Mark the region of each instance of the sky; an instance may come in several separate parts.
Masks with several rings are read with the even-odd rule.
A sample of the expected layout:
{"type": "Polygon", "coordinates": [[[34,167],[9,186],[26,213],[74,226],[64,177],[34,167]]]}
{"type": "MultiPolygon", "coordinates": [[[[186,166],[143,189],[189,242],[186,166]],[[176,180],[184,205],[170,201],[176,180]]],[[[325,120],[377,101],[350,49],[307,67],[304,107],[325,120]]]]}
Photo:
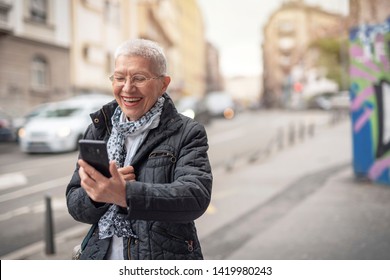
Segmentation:
{"type": "MultiPolygon", "coordinates": [[[[215,47],[219,49],[220,57],[220,65],[222,73],[225,77],[236,76],[248,76],[259,75],[261,72],[261,54],[262,30],[270,15],[279,8],[285,0],[198,0],[199,6],[203,14],[204,18],[207,40],[211,42],[215,47]]],[[[329,11],[344,14],[348,14],[348,0],[305,0],[305,3],[312,5],[317,5],[329,11]]]]}

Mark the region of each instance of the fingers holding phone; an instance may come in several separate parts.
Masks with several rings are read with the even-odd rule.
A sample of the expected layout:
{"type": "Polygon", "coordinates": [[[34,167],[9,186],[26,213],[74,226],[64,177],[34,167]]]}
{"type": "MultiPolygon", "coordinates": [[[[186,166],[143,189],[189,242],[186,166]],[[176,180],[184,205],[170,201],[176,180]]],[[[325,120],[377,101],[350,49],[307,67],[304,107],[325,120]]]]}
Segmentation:
{"type": "Polygon", "coordinates": [[[125,196],[126,192],[125,187],[125,181],[122,176],[117,169],[116,164],[113,160],[109,164],[109,169],[112,176],[108,178],[104,176],[98,171],[93,167],[83,160],[79,159],[78,163],[80,166],[79,173],[81,181],[81,185],[87,193],[89,197],[93,200],[97,202],[107,203],[111,203],[116,204],[123,207],[126,207],[126,201],[125,196]]]}
{"type": "Polygon", "coordinates": [[[91,199],[98,202],[113,203],[122,206],[126,206],[125,193],[125,181],[135,181],[134,167],[130,166],[117,169],[115,161],[109,161],[106,144],[104,141],[98,140],[93,140],[83,139],[79,141],[80,149],[80,156],[82,160],[79,160],[80,169],[79,172],[81,180],[81,184],[91,199]]]}
{"type": "Polygon", "coordinates": [[[127,181],[135,181],[136,178],[133,166],[127,166],[119,168],[118,169],[119,174],[121,174],[122,178],[127,181]]]}

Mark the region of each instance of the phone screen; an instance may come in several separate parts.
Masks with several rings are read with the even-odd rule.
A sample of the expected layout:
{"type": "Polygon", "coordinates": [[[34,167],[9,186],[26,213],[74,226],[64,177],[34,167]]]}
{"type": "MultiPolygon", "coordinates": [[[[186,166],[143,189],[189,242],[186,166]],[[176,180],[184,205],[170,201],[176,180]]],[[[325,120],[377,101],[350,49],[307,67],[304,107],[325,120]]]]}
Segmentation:
{"type": "Polygon", "coordinates": [[[98,140],[91,140],[83,139],[79,141],[80,153],[81,158],[97,170],[106,177],[111,177],[109,169],[109,161],[106,144],[104,141],[98,140]]]}

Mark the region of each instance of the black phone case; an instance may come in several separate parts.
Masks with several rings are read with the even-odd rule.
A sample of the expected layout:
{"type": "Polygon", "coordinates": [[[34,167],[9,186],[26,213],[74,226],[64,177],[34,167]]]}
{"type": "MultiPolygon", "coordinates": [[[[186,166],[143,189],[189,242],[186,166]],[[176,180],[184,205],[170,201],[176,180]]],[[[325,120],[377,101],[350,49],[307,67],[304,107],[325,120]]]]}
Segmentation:
{"type": "Polygon", "coordinates": [[[106,177],[111,177],[109,169],[109,161],[107,151],[106,142],[99,140],[91,140],[83,139],[79,141],[79,145],[81,158],[97,170],[106,177]]]}

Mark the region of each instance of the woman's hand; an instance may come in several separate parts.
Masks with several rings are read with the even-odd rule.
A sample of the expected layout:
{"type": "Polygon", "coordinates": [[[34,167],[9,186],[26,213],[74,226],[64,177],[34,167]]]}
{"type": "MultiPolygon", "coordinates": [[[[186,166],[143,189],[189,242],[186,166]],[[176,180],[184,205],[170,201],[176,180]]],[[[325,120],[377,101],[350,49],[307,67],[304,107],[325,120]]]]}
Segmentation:
{"type": "Polygon", "coordinates": [[[81,185],[91,199],[97,202],[110,203],[118,205],[122,207],[127,207],[126,196],[126,183],[124,177],[131,178],[135,181],[134,169],[132,168],[133,172],[130,172],[131,168],[126,167],[120,172],[117,168],[115,161],[110,161],[110,168],[111,178],[107,178],[86,162],[83,160],[79,159],[78,163],[80,167],[79,169],[79,173],[81,181],[81,185]]]}
{"type": "Polygon", "coordinates": [[[118,172],[122,175],[122,178],[126,181],[135,181],[136,177],[135,175],[133,166],[125,166],[127,167],[118,168],[118,172]]]}

